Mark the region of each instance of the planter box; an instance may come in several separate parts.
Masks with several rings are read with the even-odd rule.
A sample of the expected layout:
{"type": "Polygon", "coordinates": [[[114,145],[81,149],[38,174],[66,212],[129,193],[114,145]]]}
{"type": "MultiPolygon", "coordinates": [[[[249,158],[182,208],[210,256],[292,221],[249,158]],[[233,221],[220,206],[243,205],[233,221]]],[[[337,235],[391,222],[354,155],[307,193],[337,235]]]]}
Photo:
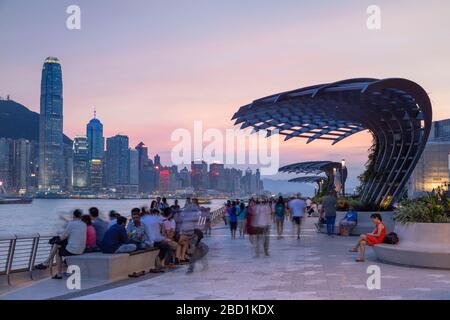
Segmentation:
{"type": "Polygon", "coordinates": [[[392,263],[404,265],[431,268],[450,269],[450,223],[411,223],[406,225],[396,223],[394,232],[398,234],[400,241],[398,245],[391,245],[383,244],[374,246],[375,253],[380,260],[392,263]]]}

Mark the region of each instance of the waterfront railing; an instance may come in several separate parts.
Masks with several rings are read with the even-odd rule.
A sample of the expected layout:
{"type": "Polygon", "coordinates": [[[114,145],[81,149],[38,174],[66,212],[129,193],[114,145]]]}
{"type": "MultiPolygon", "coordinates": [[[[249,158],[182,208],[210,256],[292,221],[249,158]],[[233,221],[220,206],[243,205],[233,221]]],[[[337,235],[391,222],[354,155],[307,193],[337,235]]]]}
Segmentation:
{"type": "MultiPolygon", "coordinates": [[[[24,272],[28,272],[31,280],[33,280],[33,270],[35,265],[44,262],[49,256],[52,247],[49,243],[49,240],[56,234],[44,234],[34,233],[36,234],[0,236],[0,276],[6,276],[7,278],[8,284],[11,284],[10,278],[12,273],[24,272]]],[[[227,208],[223,207],[210,212],[210,217],[211,225],[219,223],[225,213],[226,209],[227,208]]],[[[199,229],[204,229],[206,226],[207,216],[202,214],[199,218],[198,223],[199,229]]]]}

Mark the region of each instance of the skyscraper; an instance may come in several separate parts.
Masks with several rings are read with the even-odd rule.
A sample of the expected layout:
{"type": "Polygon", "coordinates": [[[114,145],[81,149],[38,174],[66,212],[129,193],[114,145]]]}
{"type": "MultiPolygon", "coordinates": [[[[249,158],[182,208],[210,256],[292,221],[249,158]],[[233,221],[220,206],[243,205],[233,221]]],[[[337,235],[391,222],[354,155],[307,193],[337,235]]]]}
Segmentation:
{"type": "Polygon", "coordinates": [[[63,90],[61,66],[59,60],[53,57],[48,57],[45,61],[42,69],[41,88],[40,107],[39,130],[39,189],[47,191],[61,191],[64,187],[64,174],[63,141],[63,90]]]}
{"type": "Polygon", "coordinates": [[[191,180],[192,186],[196,191],[201,190],[206,190],[208,185],[208,166],[206,162],[202,160],[198,160],[196,161],[192,161],[191,164],[191,180]]]}
{"type": "Polygon", "coordinates": [[[115,187],[118,185],[129,185],[129,163],[130,159],[129,144],[129,140],[127,136],[121,135],[117,135],[106,139],[106,173],[107,183],[108,187],[115,187]]]}
{"type": "Polygon", "coordinates": [[[87,125],[86,130],[87,140],[89,152],[89,158],[90,160],[94,159],[101,160],[104,158],[104,144],[103,129],[103,125],[100,121],[96,116],[96,111],[94,111],[94,116],[87,125]]]}
{"type": "Polygon", "coordinates": [[[87,137],[83,136],[78,136],[74,138],[73,147],[73,178],[72,183],[74,189],[82,189],[88,187],[89,175],[89,164],[90,166],[89,157],[89,151],[88,146],[87,137]]]}

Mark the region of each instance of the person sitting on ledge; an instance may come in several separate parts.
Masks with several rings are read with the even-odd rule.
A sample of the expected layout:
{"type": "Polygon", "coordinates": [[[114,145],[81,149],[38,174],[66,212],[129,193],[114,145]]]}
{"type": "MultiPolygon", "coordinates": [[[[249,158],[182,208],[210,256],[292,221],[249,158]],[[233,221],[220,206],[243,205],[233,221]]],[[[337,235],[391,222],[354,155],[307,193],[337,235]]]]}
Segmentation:
{"type": "Polygon", "coordinates": [[[105,234],[104,238],[102,242],[102,252],[111,254],[112,253],[129,253],[137,250],[136,244],[130,243],[125,226],[127,221],[126,217],[119,216],[116,223],[109,228],[105,234]]]}
{"type": "Polygon", "coordinates": [[[358,214],[351,205],[348,211],[345,216],[339,223],[339,235],[344,236],[350,235],[357,223],[357,220],[358,214]]]}
{"type": "Polygon", "coordinates": [[[117,220],[117,218],[121,215],[114,210],[111,210],[109,213],[109,221],[110,219],[108,226],[109,229],[112,225],[116,224],[117,220]]]}
{"type": "Polygon", "coordinates": [[[358,262],[365,262],[365,247],[367,243],[370,246],[377,245],[375,244],[383,243],[386,233],[386,229],[381,216],[378,212],[370,216],[371,220],[375,225],[375,230],[371,233],[361,235],[359,240],[357,244],[354,248],[349,251],[352,252],[358,252],[359,250],[360,256],[355,260],[358,262]]]}
{"type": "Polygon", "coordinates": [[[97,251],[99,250],[96,245],[96,231],[93,225],[92,224],[91,216],[86,214],[82,216],[81,220],[85,223],[87,227],[86,240],[86,245],[85,252],[92,252],[97,251]]]}
{"type": "Polygon", "coordinates": [[[108,228],[108,223],[100,218],[99,216],[99,212],[98,208],[94,207],[90,207],[92,208],[89,208],[89,214],[91,218],[92,224],[92,225],[95,229],[96,235],[96,246],[100,249],[101,245],[104,235],[106,232],[108,228]]]}
{"type": "Polygon", "coordinates": [[[62,279],[62,257],[82,254],[84,252],[86,245],[86,241],[87,227],[85,223],[81,221],[82,211],[76,208],[73,213],[73,220],[68,222],[63,232],[58,236],[50,240],[53,246],[48,259],[43,263],[34,267],[37,269],[46,269],[53,261],[53,259],[56,255],[56,261],[58,272],[52,279],[62,279]]]}
{"type": "Polygon", "coordinates": [[[132,220],[128,223],[127,227],[128,237],[130,238],[130,242],[136,244],[138,250],[143,250],[151,245],[145,241],[145,226],[142,224],[140,210],[139,208],[133,208],[131,211],[132,220]]]}

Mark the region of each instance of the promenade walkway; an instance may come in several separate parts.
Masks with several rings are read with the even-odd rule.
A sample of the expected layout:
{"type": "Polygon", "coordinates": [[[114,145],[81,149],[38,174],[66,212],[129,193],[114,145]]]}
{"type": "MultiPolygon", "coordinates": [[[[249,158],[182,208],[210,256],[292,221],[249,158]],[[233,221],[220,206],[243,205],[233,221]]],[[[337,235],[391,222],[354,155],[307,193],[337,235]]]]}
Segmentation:
{"type": "Polygon", "coordinates": [[[450,299],[450,271],[412,268],[386,264],[376,261],[371,248],[367,250],[367,258],[365,263],[354,262],[354,254],[347,252],[358,238],[352,237],[338,237],[330,238],[325,235],[316,233],[313,224],[318,218],[308,218],[304,225],[301,241],[292,236],[292,222],[286,222],[286,237],[278,241],[275,236],[271,238],[270,257],[254,258],[252,247],[247,239],[230,240],[228,229],[220,226],[214,230],[212,237],[205,239],[210,247],[209,260],[209,271],[201,272],[201,264],[193,275],[185,275],[185,266],[165,274],[122,286],[74,298],[79,299],[129,299],[133,300],[148,299],[308,299],[450,299]],[[368,290],[366,283],[369,276],[366,272],[368,265],[378,265],[381,269],[381,290],[368,290]]]}

